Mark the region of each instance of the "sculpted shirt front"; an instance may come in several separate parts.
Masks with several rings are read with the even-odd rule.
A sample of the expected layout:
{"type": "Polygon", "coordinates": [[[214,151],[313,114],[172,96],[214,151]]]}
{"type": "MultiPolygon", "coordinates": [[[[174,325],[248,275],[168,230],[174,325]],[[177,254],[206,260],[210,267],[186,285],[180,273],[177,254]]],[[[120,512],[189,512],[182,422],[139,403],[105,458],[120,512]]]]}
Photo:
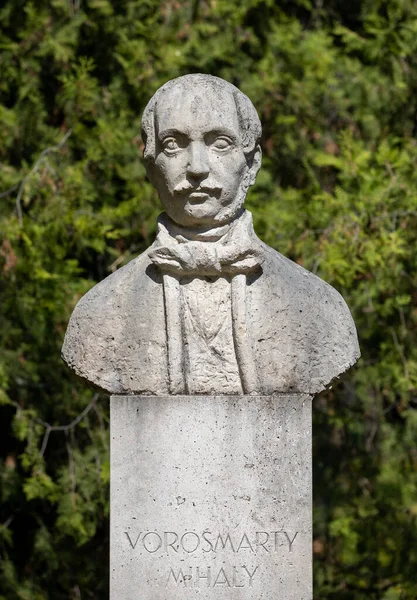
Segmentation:
{"type": "Polygon", "coordinates": [[[184,363],[183,367],[187,394],[214,394],[222,389],[228,394],[242,394],[243,392],[233,340],[232,328],[230,282],[226,278],[221,277],[212,279],[206,278],[192,278],[182,283],[181,287],[180,308],[183,314],[184,363]]]}
{"type": "Polygon", "coordinates": [[[177,226],[164,214],[160,217],[156,242],[144,253],[94,287],[79,301],[70,320],[63,347],[63,358],[76,374],[100,389],[112,394],[198,394],[223,395],[230,394],[317,393],[354,364],[360,355],[354,323],[345,302],[337,291],[316,276],[297,265],[260,241],[254,233],[250,213],[246,211],[232,224],[202,236],[192,235],[177,226]]]}

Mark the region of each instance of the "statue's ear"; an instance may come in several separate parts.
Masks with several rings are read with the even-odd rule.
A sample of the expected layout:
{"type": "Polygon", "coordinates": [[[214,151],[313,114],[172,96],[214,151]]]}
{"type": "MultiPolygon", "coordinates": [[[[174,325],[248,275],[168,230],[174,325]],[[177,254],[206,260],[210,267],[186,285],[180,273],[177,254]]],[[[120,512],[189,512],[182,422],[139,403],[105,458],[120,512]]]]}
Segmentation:
{"type": "Polygon", "coordinates": [[[249,185],[253,185],[255,181],[258,172],[261,166],[262,156],[262,151],[260,145],[257,145],[254,151],[253,157],[252,164],[250,168],[250,180],[249,185]]]}

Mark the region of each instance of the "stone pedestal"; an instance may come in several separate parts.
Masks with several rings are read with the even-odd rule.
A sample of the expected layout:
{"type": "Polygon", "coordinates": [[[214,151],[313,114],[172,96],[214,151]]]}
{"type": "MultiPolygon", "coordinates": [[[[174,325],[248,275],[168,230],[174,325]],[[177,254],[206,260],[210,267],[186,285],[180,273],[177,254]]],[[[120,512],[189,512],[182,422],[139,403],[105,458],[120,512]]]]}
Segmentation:
{"type": "Polygon", "coordinates": [[[312,480],[311,457],[311,396],[299,394],[284,394],[273,396],[111,396],[111,600],[312,600],[312,480]]]}

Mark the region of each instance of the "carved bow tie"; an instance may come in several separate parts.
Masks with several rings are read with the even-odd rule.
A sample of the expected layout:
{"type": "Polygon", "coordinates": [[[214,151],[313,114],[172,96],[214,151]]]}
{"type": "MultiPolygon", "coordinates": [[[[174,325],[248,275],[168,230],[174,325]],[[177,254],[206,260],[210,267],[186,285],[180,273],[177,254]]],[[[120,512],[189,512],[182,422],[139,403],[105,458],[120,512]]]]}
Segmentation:
{"type": "Polygon", "coordinates": [[[251,214],[245,211],[241,217],[234,222],[220,238],[216,240],[211,236],[205,241],[188,231],[181,230],[172,224],[165,215],[161,215],[158,224],[158,233],[156,241],[156,247],[149,251],[149,256],[152,261],[162,272],[178,275],[213,276],[247,274],[258,269],[263,261],[263,253],[262,248],[253,231],[251,214]]]}

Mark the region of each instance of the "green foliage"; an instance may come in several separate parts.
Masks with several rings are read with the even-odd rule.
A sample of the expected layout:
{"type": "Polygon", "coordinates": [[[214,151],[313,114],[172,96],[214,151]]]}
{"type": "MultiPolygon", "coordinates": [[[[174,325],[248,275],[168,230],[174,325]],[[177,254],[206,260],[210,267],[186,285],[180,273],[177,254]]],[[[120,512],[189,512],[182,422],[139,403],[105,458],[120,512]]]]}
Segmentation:
{"type": "Polygon", "coordinates": [[[248,200],[258,232],[265,241],[337,287],[347,299],[358,327],[363,358],[345,380],[315,400],[315,598],[411,600],[417,595],[417,334],[417,152],[415,116],[417,109],[417,6],[410,0],[376,0],[316,3],[309,0],[196,0],[51,0],[6,0],[0,8],[0,307],[0,437],[1,441],[0,600],[65,600],[106,597],[108,540],[108,414],[106,398],[99,398],[73,379],[58,358],[66,324],[76,302],[92,285],[142,251],[152,241],[158,209],[157,195],[146,179],[141,159],[140,116],[152,93],[167,79],[189,72],[209,72],[234,82],[252,98],[264,125],[264,166],[248,200]]]}

